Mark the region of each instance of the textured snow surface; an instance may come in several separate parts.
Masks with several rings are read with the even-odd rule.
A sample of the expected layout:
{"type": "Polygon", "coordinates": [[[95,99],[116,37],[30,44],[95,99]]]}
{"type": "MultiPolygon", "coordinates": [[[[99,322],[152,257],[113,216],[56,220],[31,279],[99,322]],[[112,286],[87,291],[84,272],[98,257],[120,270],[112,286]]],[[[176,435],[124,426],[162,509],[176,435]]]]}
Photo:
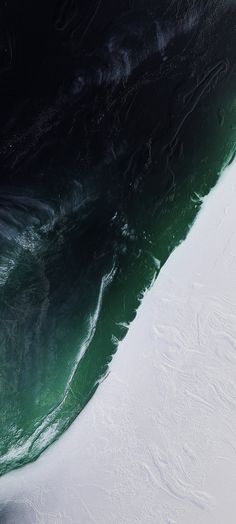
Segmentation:
{"type": "Polygon", "coordinates": [[[136,318],[112,362],[110,373],[86,408],[62,438],[45,453],[37,462],[3,478],[0,484],[0,500],[5,502],[1,522],[23,524],[45,523],[70,524],[236,524],[236,243],[236,162],[222,176],[217,186],[205,200],[201,212],[187,239],[171,256],[153,287],[146,293],[136,318]]]}

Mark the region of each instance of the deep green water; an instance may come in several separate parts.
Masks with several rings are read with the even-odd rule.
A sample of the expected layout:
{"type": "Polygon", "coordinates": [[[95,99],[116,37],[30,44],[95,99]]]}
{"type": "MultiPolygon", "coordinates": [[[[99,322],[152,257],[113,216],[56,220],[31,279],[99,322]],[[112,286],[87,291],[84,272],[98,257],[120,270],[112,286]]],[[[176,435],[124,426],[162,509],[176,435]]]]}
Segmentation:
{"type": "MultiPolygon", "coordinates": [[[[33,71],[32,79],[11,95],[6,95],[6,105],[3,109],[4,134],[1,147],[0,274],[0,395],[0,470],[2,474],[33,460],[67,428],[84,407],[108,372],[111,359],[135,314],[145,289],[150,286],[173,249],[185,238],[200,208],[202,197],[208,193],[234,155],[236,139],[235,60],[235,30],[236,12],[231,2],[217,3],[213,14],[211,3],[171,3],[167,11],[150,2],[149,9],[138,2],[137,9],[121,10],[114,20],[112,13],[99,36],[100,15],[97,28],[78,52],[81,40],[71,34],[64,11],[56,16],[56,26],[67,28],[51,39],[49,58],[33,71]],[[64,57],[57,67],[59,78],[49,77],[50,61],[55,62],[55,56],[64,57]],[[154,27],[158,27],[159,42],[157,48],[154,27]]],[[[18,80],[20,65],[16,70],[4,72],[6,85],[13,79],[18,80]]]]}

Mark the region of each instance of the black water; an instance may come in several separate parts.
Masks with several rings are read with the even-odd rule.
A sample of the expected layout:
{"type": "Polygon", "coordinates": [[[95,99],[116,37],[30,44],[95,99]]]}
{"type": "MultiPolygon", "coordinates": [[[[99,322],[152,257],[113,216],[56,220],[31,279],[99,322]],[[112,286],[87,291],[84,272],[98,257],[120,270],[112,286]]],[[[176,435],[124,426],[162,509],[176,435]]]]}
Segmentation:
{"type": "Polygon", "coordinates": [[[2,473],[34,459],[67,428],[87,402],[104,376],[118,342],[125,334],[138,306],[143,291],[150,283],[172,250],[186,235],[200,206],[202,195],[209,191],[235,152],[235,95],[236,3],[228,0],[156,1],[147,0],[113,1],[5,1],[0,8],[0,103],[1,125],[0,152],[0,406],[0,469],[2,473]]]}

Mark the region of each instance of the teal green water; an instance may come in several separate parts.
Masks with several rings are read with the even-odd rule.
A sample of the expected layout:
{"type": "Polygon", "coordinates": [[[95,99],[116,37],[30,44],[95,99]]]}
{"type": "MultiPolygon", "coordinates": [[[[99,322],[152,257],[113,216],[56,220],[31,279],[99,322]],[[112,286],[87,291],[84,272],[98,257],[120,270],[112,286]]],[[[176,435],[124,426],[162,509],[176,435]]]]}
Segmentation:
{"type": "MultiPolygon", "coordinates": [[[[196,136],[188,146],[189,158],[184,154],[176,160],[172,159],[172,167],[188,174],[159,200],[154,214],[151,194],[140,210],[137,217],[134,212],[136,223],[121,227],[121,236],[119,248],[94,292],[92,299],[94,306],[86,319],[80,318],[79,309],[70,304],[69,318],[59,309],[56,313],[61,316],[61,324],[54,324],[53,314],[49,319],[50,325],[48,329],[55,330],[52,343],[56,344],[59,349],[56,359],[46,337],[38,340],[47,346],[45,353],[36,339],[48,309],[48,283],[42,270],[41,257],[45,249],[50,250],[50,231],[36,233],[34,225],[11,255],[12,265],[8,270],[7,281],[1,290],[1,301],[9,318],[4,319],[8,339],[6,365],[1,367],[1,414],[3,423],[1,429],[1,456],[0,461],[2,473],[34,459],[63,432],[86,404],[107,372],[109,363],[117,347],[118,341],[122,339],[127,331],[128,325],[133,319],[144,290],[151,284],[171,252],[186,236],[201,206],[201,198],[207,194],[231,159],[235,149],[235,98],[229,95],[224,106],[224,122],[218,120],[217,100],[215,99],[204,122],[200,114],[195,123],[196,136]],[[19,351],[17,366],[22,366],[24,375],[20,377],[23,382],[19,391],[17,382],[19,375],[12,374],[11,359],[16,363],[15,346],[19,351]],[[36,324],[24,354],[20,354],[20,346],[26,343],[28,322],[36,324]],[[11,320],[16,317],[25,320],[24,330],[11,320]],[[40,369],[46,369],[48,374],[42,388],[40,369]],[[204,140],[199,143],[202,128],[204,126],[204,140]],[[30,355],[30,347],[33,343],[36,354],[30,355]],[[34,307],[40,301],[40,316],[34,307]],[[152,212],[150,219],[147,205],[152,212]],[[33,403],[30,391],[32,387],[33,403]],[[24,390],[24,380],[27,386],[24,390]]],[[[69,293],[73,295],[76,290],[70,289],[69,293]]]]}
{"type": "MultiPolygon", "coordinates": [[[[137,0],[137,10],[122,4],[117,19],[103,11],[87,43],[81,48],[81,39],[71,35],[64,19],[70,7],[58,15],[56,25],[62,32],[49,36],[50,52],[34,70],[34,78],[22,85],[11,108],[5,107],[5,140],[0,149],[1,168],[0,221],[0,475],[34,460],[67,429],[93,395],[108,371],[112,358],[136,313],[144,292],[152,283],[173,249],[185,238],[201,206],[202,197],[208,193],[234,156],[236,140],[235,58],[235,10],[231,3],[216,2],[213,14],[211,2],[172,2],[166,11],[166,3],[158,5],[150,0],[149,7],[137,0]]],[[[26,52],[29,46],[27,37],[21,44],[26,52]]],[[[83,35],[89,27],[86,21],[83,35]]],[[[12,94],[7,90],[6,101],[12,94]]],[[[29,51],[30,66],[33,59],[29,51]]]]}

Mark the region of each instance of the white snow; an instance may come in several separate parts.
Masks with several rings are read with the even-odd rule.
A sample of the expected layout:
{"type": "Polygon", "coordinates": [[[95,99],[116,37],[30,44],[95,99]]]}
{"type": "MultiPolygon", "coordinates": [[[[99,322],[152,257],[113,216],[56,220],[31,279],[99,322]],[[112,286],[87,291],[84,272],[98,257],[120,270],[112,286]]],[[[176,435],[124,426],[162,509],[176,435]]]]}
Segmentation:
{"type": "Polygon", "coordinates": [[[21,524],[71,524],[236,524],[236,243],[236,161],[224,173],[216,187],[204,201],[203,207],[186,241],[172,254],[152,288],[145,295],[136,317],[112,362],[110,374],[100,386],[89,404],[66,433],[35,463],[2,478],[0,484],[0,501],[6,501],[6,512],[2,523],[21,524]]]}

